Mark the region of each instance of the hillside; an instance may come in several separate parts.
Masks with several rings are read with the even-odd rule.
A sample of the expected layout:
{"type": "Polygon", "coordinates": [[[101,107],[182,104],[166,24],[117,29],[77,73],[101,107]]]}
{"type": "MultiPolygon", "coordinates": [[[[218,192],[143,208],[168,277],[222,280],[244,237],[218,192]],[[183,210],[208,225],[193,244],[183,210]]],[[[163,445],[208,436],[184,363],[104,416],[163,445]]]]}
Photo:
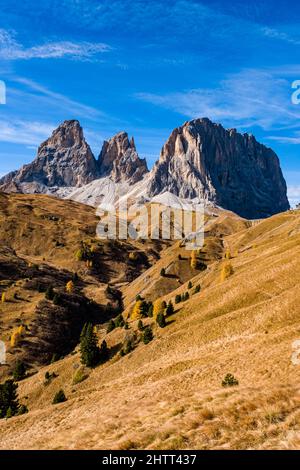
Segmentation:
{"type": "MultiPolygon", "coordinates": [[[[105,338],[110,349],[110,360],[94,369],[85,369],[86,379],[75,385],[74,376],[81,365],[78,348],[57,362],[38,368],[38,372],[18,383],[21,402],[28,404],[29,414],[0,421],[1,448],[22,449],[185,449],[294,449],[300,447],[300,367],[292,363],[292,343],[300,337],[299,313],[300,251],[300,211],[290,211],[262,221],[249,222],[226,211],[209,220],[206,226],[205,246],[199,255],[206,269],[190,268],[190,253],[176,243],[161,248],[159,255],[148,269],[144,266],[134,279],[125,281],[118,286],[123,295],[124,315],[129,319],[129,329],[118,328],[107,334],[105,321],[98,324],[97,331],[99,342],[105,338]],[[188,290],[191,298],[176,305],[175,313],[168,318],[166,328],[159,328],[151,318],[143,319],[144,325],[152,324],[154,339],[147,345],[139,341],[141,333],[130,315],[136,294],[153,301],[160,297],[167,301],[188,290]],[[60,388],[64,388],[68,401],[58,405],[52,405],[53,396],[60,388]],[[222,388],[222,381],[229,372],[238,379],[240,385],[222,388]],[[128,337],[133,341],[134,349],[123,357],[119,353],[128,337]],[[230,263],[233,270],[227,278],[220,279],[224,263],[230,263]],[[45,386],[45,372],[55,372],[58,376],[45,386]],[[202,286],[200,292],[192,293],[196,285],[202,286]],[[166,268],[166,276],[161,276],[161,268],[166,268]],[[190,279],[194,287],[188,289],[190,279]]],[[[64,217],[64,227],[70,227],[70,240],[63,249],[65,253],[59,256],[53,246],[52,220],[33,217],[31,224],[43,219],[43,231],[51,230],[51,237],[45,238],[44,249],[39,240],[35,240],[42,232],[34,229],[32,234],[21,238],[21,232],[30,233],[28,222],[22,228],[17,224],[17,238],[5,233],[9,225],[0,230],[1,241],[16,250],[16,257],[42,259],[54,268],[74,271],[78,266],[71,256],[78,241],[95,222],[92,209],[69,201],[63,202],[41,196],[10,196],[1,209],[13,228],[18,220],[16,209],[32,214],[27,205],[33,206],[35,214],[47,203],[47,211],[64,217]],[[68,219],[67,207],[72,209],[68,219]]],[[[92,276],[82,268],[82,287],[78,295],[90,293],[92,276]]],[[[111,254],[112,278],[118,284],[117,267],[111,254]]],[[[10,314],[1,304],[2,328],[10,314]]],[[[19,279],[21,273],[13,274],[9,277],[19,279]]],[[[62,234],[57,226],[54,237],[62,234]]],[[[124,266],[119,261],[118,266],[121,273],[124,266]]]]}

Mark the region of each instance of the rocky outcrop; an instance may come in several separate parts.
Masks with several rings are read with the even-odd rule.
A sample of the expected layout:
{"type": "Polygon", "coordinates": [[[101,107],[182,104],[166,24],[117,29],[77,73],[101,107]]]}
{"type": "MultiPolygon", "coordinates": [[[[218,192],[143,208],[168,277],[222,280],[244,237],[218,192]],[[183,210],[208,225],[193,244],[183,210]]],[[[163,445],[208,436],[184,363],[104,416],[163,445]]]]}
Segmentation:
{"type": "Polygon", "coordinates": [[[254,136],[247,134],[239,134],[235,129],[225,130],[221,125],[212,123],[209,119],[204,118],[187,122],[181,127],[175,129],[162,149],[161,154],[151,173],[148,190],[150,197],[168,191],[183,198],[197,198],[212,202],[222,207],[230,210],[246,218],[257,218],[266,217],[288,209],[287,188],[282,173],[277,155],[270,149],[257,142],[254,136]]]}
{"type": "Polygon", "coordinates": [[[63,122],[53,133],[51,137],[41,144],[38,150],[37,156],[33,162],[24,166],[18,171],[9,174],[0,181],[2,188],[13,191],[21,190],[24,185],[35,190],[34,192],[41,192],[42,187],[68,186],[79,187],[90,182],[99,176],[98,166],[90,148],[84,138],[82,129],[78,121],[73,120],[63,122]]]}
{"type": "Polygon", "coordinates": [[[108,141],[104,142],[98,161],[101,176],[109,176],[115,182],[128,182],[133,184],[141,180],[144,174],[148,172],[147,164],[145,159],[140,159],[137,153],[134,141],[134,139],[129,140],[127,132],[120,132],[108,141]]]}

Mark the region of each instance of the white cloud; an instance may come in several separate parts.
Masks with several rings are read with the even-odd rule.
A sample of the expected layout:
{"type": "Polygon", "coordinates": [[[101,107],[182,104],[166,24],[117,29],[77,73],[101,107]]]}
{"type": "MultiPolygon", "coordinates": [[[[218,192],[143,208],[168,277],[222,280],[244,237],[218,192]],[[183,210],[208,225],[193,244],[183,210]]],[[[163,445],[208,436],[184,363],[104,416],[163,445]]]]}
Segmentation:
{"type": "Polygon", "coordinates": [[[39,122],[29,122],[20,120],[14,122],[0,121],[0,141],[5,142],[19,144],[23,144],[33,146],[37,146],[41,144],[52,132],[55,126],[51,124],[47,124],[39,122]]]}
{"type": "Polygon", "coordinates": [[[277,129],[283,126],[287,129],[299,126],[300,108],[291,104],[291,83],[287,77],[283,78],[279,71],[275,72],[271,70],[256,70],[248,69],[229,76],[224,80],[220,82],[218,88],[201,88],[160,95],[149,93],[139,93],[135,95],[138,99],[175,111],[190,118],[208,117],[216,121],[242,128],[258,126],[266,130],[277,129]]]}
{"type": "Polygon", "coordinates": [[[266,36],[270,38],[280,40],[296,45],[300,45],[300,39],[295,39],[297,38],[292,37],[286,33],[272,28],[267,27],[263,27],[265,28],[262,28],[262,33],[266,36]]]}
{"type": "Polygon", "coordinates": [[[26,48],[15,39],[15,34],[0,28],[0,59],[7,60],[19,60],[21,59],[26,60],[36,58],[42,59],[55,58],[69,58],[77,60],[87,60],[100,53],[106,52],[112,49],[107,44],[101,43],[97,43],[83,42],[77,43],[69,41],[53,42],[26,48]]]}
{"type": "MultiPolygon", "coordinates": [[[[54,92],[34,81],[23,77],[14,77],[12,81],[24,85],[28,89],[36,93],[35,97],[38,102],[43,103],[44,108],[47,105],[56,109],[60,108],[69,115],[72,114],[77,117],[80,116],[91,119],[97,119],[100,117],[107,118],[107,116],[101,111],[95,108],[71,99],[66,96],[56,92],[54,92]]],[[[26,99],[27,92],[16,90],[15,93],[19,95],[22,100],[26,99]]],[[[31,104],[33,101],[33,97],[31,93],[28,97],[31,104]]],[[[14,93],[12,89],[10,93],[14,93]]]]}

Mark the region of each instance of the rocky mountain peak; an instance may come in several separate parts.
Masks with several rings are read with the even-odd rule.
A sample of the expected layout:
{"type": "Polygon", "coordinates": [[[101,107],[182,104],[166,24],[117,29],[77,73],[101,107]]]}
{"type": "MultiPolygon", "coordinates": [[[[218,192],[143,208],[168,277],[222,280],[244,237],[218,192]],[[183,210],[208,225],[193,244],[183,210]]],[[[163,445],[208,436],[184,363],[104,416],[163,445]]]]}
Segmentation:
{"type": "Polygon", "coordinates": [[[192,199],[197,198],[212,202],[247,218],[256,218],[265,217],[289,209],[286,184],[284,180],[277,155],[270,149],[261,144],[250,134],[240,134],[234,129],[226,130],[219,124],[214,124],[207,117],[186,122],[183,126],[174,129],[169,138],[163,147],[158,161],[151,172],[149,183],[149,195],[154,196],[163,192],[168,191],[180,197],[192,199]]]}
{"type": "Polygon", "coordinates": [[[65,186],[78,187],[86,184],[90,182],[98,176],[98,170],[97,163],[88,144],[86,142],[84,138],[82,129],[78,121],[74,120],[64,121],[58,128],[54,130],[50,138],[43,142],[38,149],[37,156],[33,162],[24,166],[18,171],[9,174],[0,181],[2,189],[14,191],[29,192],[45,192],[47,187],[65,186]]]}
{"type": "Polygon", "coordinates": [[[99,168],[101,176],[107,176],[109,175],[114,182],[122,182],[126,181],[133,184],[140,180],[148,170],[145,159],[140,159],[136,150],[135,143],[133,137],[129,140],[127,133],[123,131],[117,134],[108,141],[104,141],[102,149],[98,160],[99,168]]]}

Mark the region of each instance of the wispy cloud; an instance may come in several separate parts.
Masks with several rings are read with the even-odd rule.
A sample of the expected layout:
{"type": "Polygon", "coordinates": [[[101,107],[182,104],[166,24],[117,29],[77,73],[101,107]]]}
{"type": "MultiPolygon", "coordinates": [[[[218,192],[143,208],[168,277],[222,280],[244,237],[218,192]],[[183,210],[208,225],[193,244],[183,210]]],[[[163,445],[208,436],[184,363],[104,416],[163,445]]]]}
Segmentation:
{"type": "Polygon", "coordinates": [[[283,78],[271,70],[244,70],[238,73],[230,75],[215,88],[204,88],[181,91],[175,93],[157,94],[142,92],[135,95],[138,99],[172,110],[189,118],[194,118],[206,116],[216,121],[222,121],[223,123],[246,129],[254,126],[258,126],[266,130],[283,127],[293,128],[300,118],[300,108],[291,104],[291,83],[287,77],[283,78]]]}
{"type": "Polygon", "coordinates": [[[41,45],[37,45],[30,47],[26,47],[17,41],[15,33],[0,28],[0,59],[5,60],[25,60],[37,58],[39,59],[60,58],[69,58],[75,60],[87,60],[98,54],[112,50],[109,45],[102,43],[78,42],[78,43],[70,41],[50,42],[41,45]]]}
{"type": "Polygon", "coordinates": [[[300,38],[297,38],[293,37],[286,33],[272,28],[267,27],[263,27],[261,31],[267,37],[273,39],[279,40],[298,46],[300,45],[300,38]]]}
{"type": "MultiPolygon", "coordinates": [[[[19,84],[24,85],[27,90],[35,92],[35,100],[42,101],[44,106],[47,104],[55,109],[59,108],[63,109],[65,113],[74,115],[76,117],[83,117],[91,119],[97,119],[100,117],[107,117],[104,112],[95,108],[71,99],[65,95],[55,92],[40,84],[32,80],[21,77],[13,77],[12,81],[19,84]]],[[[24,98],[24,94],[28,93],[28,91],[15,90],[15,92],[24,98]]],[[[28,99],[34,101],[32,96],[31,93],[28,99]]]]}
{"type": "Polygon", "coordinates": [[[23,144],[33,146],[37,146],[48,137],[52,132],[55,126],[51,124],[47,124],[40,122],[28,122],[20,120],[14,122],[0,121],[0,141],[5,142],[19,144],[23,144]]]}

